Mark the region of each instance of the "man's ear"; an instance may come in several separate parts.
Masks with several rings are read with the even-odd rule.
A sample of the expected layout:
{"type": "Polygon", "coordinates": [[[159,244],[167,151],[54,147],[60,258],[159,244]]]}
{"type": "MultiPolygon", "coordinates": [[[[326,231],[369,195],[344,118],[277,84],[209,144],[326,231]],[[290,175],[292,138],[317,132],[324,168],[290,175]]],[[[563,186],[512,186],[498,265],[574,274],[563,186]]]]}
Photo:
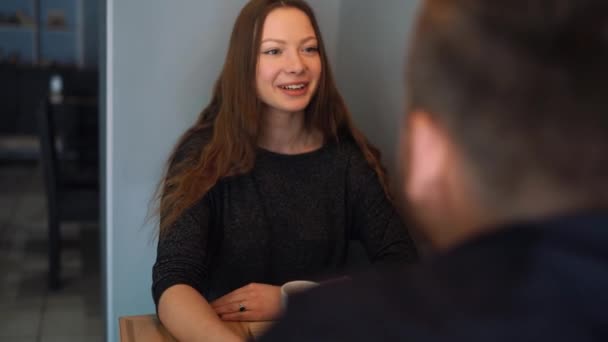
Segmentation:
{"type": "Polygon", "coordinates": [[[435,122],[427,112],[418,110],[410,113],[405,123],[405,131],[401,135],[401,158],[405,158],[402,168],[404,179],[402,192],[411,203],[421,203],[439,195],[438,192],[445,181],[448,166],[449,148],[444,130],[435,122]]]}

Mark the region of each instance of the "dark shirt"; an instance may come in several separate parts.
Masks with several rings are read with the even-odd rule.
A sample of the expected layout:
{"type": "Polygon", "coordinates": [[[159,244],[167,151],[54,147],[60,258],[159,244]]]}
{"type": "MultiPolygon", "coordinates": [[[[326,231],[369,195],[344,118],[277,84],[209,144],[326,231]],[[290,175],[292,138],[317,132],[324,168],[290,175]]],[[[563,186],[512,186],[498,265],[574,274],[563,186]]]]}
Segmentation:
{"type": "Polygon", "coordinates": [[[440,256],[411,267],[368,273],[351,281],[320,288],[289,299],[288,313],[261,341],[484,341],[608,341],[608,215],[597,214],[556,218],[542,222],[511,225],[491,234],[476,239],[440,256]]]}
{"type": "Polygon", "coordinates": [[[338,272],[342,267],[349,252],[349,240],[360,240],[372,262],[411,261],[417,257],[415,247],[397,212],[387,198],[376,174],[366,161],[354,141],[342,138],[341,142],[332,142],[313,152],[295,155],[283,155],[260,149],[253,170],[248,174],[223,179],[177,221],[166,234],[159,239],[156,262],[153,268],[153,297],[157,304],[162,292],[175,284],[187,284],[196,289],[210,301],[233,290],[253,282],[279,285],[287,281],[299,279],[311,279],[338,272]]]}

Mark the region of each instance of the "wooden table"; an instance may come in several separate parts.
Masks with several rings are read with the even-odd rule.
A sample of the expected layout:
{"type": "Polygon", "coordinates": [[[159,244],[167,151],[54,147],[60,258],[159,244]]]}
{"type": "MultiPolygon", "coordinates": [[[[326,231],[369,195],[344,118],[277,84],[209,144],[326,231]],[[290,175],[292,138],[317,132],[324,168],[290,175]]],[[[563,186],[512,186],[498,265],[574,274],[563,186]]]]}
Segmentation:
{"type": "MultiPolygon", "coordinates": [[[[139,316],[130,316],[120,317],[119,321],[120,329],[120,342],[138,342],[142,341],[149,342],[158,342],[177,341],[162,325],[155,315],[141,315],[139,316]]],[[[225,322],[226,326],[241,336],[245,339],[252,338],[254,339],[259,336],[269,327],[272,322],[225,322]]]]}

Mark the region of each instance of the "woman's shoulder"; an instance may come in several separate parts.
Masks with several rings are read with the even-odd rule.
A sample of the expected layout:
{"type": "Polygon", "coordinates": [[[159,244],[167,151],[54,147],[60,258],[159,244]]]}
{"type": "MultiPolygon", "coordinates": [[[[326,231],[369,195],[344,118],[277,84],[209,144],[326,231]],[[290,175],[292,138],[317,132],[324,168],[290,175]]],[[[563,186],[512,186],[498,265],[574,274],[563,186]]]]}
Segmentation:
{"type": "Polygon", "coordinates": [[[360,147],[355,140],[350,134],[339,134],[335,143],[337,147],[336,150],[340,157],[342,158],[350,164],[359,164],[366,161],[362,151],[360,147]]]}

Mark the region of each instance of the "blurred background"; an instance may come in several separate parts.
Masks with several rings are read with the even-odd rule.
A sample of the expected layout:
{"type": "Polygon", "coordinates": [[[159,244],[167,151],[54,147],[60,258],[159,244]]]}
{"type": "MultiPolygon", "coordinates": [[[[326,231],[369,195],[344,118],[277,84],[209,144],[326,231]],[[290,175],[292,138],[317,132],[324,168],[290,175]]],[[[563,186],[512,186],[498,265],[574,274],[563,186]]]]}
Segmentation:
{"type": "MultiPolygon", "coordinates": [[[[155,222],[146,220],[152,194],[161,175],[163,164],[179,135],[192,123],[207,101],[220,71],[234,20],[247,0],[0,0],[0,341],[118,341],[118,317],[155,313],[151,295],[151,269],[155,256],[155,222]]],[[[418,0],[383,0],[380,4],[362,0],[308,0],[316,12],[339,87],[359,127],[383,152],[385,164],[392,170],[399,123],[403,114],[403,62],[406,54],[407,38],[418,0]]]]}
{"type": "Polygon", "coordinates": [[[0,5],[0,341],[104,341],[104,328],[101,273],[100,186],[100,163],[99,58],[103,50],[100,34],[103,2],[98,0],[1,0],[0,5]]]}

